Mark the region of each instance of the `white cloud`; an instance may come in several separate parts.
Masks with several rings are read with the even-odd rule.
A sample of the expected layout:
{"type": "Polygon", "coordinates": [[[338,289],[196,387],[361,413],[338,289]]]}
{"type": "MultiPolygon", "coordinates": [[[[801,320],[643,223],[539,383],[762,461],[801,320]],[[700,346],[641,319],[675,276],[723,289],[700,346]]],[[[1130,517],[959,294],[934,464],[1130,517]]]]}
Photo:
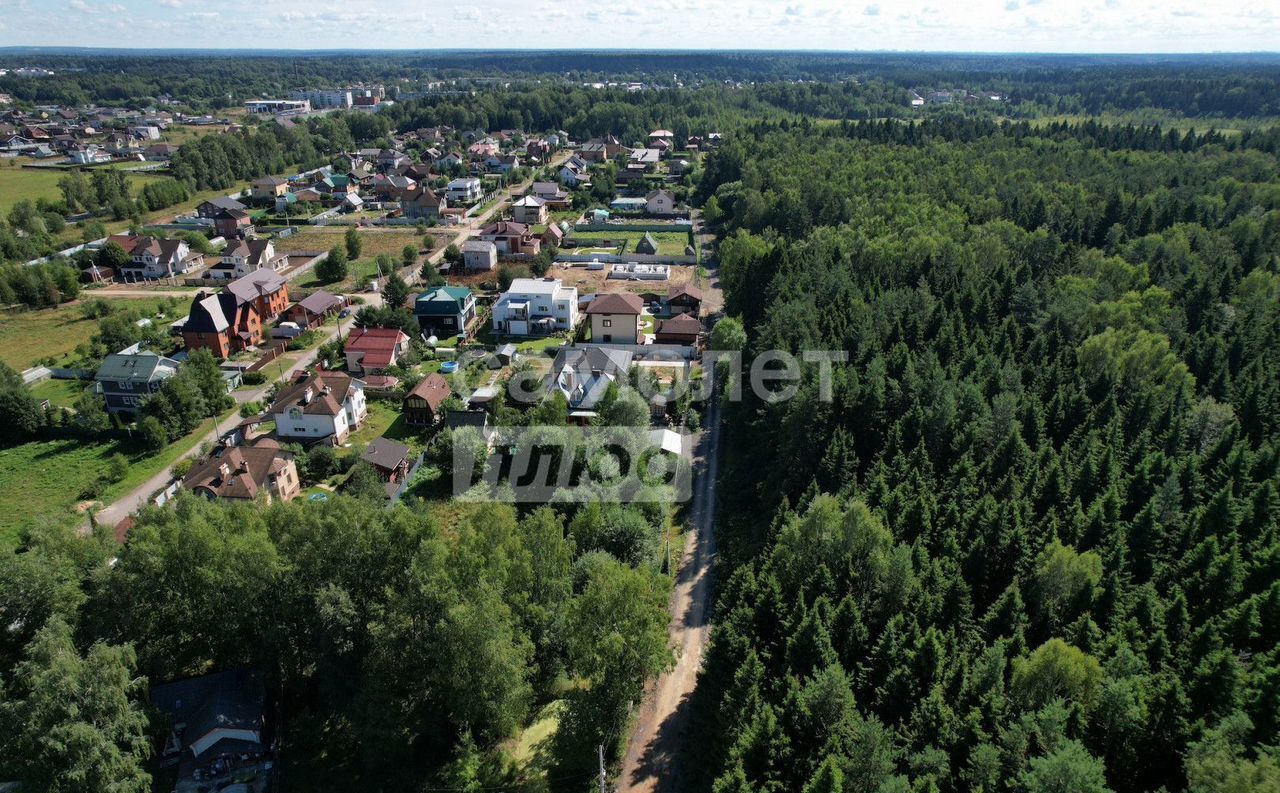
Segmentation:
{"type": "Polygon", "coordinates": [[[442,12],[417,4],[389,10],[385,0],[222,0],[217,6],[181,0],[65,0],[68,14],[96,14],[100,24],[49,27],[40,13],[55,0],[0,0],[0,17],[7,25],[0,46],[119,46],[122,42],[112,25],[122,19],[148,35],[148,45],[161,47],[293,49],[344,47],[376,49],[516,48],[827,49],[854,49],[1036,52],[1159,52],[1280,50],[1280,5],[1274,0],[1242,0],[1210,4],[1197,0],[1007,0],[899,0],[891,5],[882,0],[701,0],[692,6],[679,0],[627,0],[584,6],[575,0],[459,0],[463,6],[442,12]],[[522,36],[504,36],[489,22],[514,16],[528,20],[522,36]],[[246,25],[210,24],[214,12],[223,20],[254,20],[246,25]],[[669,24],[672,18],[687,19],[687,24],[669,24]]]}

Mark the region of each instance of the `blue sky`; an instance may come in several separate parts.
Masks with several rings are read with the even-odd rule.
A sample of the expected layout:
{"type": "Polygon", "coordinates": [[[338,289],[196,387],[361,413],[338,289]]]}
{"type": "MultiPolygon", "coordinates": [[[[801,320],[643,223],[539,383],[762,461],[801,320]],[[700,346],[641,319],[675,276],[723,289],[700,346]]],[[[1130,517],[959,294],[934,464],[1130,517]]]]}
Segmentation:
{"type": "Polygon", "coordinates": [[[1266,0],[771,0],[615,0],[601,3],[563,0],[505,0],[438,2],[379,0],[127,0],[0,0],[0,45],[297,49],[318,48],[711,48],[1053,52],[1187,52],[1280,50],[1280,1],[1266,0]]]}

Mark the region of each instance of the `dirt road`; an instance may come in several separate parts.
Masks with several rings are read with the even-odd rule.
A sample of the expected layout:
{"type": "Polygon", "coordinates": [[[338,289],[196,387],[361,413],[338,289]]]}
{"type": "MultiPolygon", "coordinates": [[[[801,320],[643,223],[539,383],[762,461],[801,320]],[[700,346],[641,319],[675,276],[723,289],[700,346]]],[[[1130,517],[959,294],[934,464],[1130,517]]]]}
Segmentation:
{"type": "Polygon", "coordinates": [[[688,700],[695,687],[710,632],[714,592],[712,571],[716,548],[713,530],[718,469],[717,454],[720,430],[718,400],[712,399],[706,415],[706,428],[701,434],[698,447],[699,468],[695,482],[690,526],[670,606],[670,639],[677,652],[677,663],[671,670],[663,674],[648,692],[639,712],[635,729],[628,744],[616,788],[621,793],[672,793],[680,789],[682,750],[685,743],[688,720],[688,700]]]}

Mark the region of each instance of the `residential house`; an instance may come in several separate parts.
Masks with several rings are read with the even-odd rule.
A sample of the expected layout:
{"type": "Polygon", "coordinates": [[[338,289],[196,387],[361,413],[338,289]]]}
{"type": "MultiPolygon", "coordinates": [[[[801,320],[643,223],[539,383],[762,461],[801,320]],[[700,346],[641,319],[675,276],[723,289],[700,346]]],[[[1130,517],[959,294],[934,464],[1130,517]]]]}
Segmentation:
{"type": "Polygon", "coordinates": [[[171,766],[176,762],[179,774],[175,789],[196,790],[200,784],[197,779],[210,779],[213,764],[225,765],[228,757],[245,758],[251,763],[269,757],[270,751],[262,736],[267,708],[263,678],[258,672],[245,669],[235,669],[150,687],[148,698],[151,705],[161,716],[153,726],[163,726],[165,736],[159,752],[162,764],[171,766]]]}
{"type": "Polygon", "coordinates": [[[618,140],[612,136],[602,139],[593,139],[579,147],[577,153],[580,158],[590,163],[598,163],[605,162],[621,152],[624,148],[618,140]]]}
{"type": "Polygon", "coordinates": [[[178,150],[178,145],[167,143],[158,143],[147,147],[143,153],[146,160],[150,162],[161,162],[169,160],[178,150]]]}
{"type": "Polygon", "coordinates": [[[485,160],[490,157],[496,156],[499,150],[498,143],[491,141],[482,141],[470,145],[467,150],[467,155],[474,160],[485,160]]]}
{"type": "Polygon", "coordinates": [[[235,279],[263,269],[278,271],[287,265],[288,257],[282,254],[277,254],[270,239],[245,240],[237,238],[230,241],[221,253],[219,263],[212,266],[207,272],[207,277],[217,279],[235,279]]]}
{"type": "Polygon", "coordinates": [[[630,151],[628,166],[637,166],[646,173],[653,172],[661,158],[661,151],[657,149],[647,148],[638,148],[630,151]]]}
{"type": "Polygon", "coordinates": [[[196,209],[196,213],[198,217],[209,219],[215,219],[220,211],[225,210],[234,210],[243,211],[247,207],[239,201],[233,198],[224,196],[207,200],[198,205],[196,209]]]}
{"type": "Polygon", "coordinates": [[[700,288],[691,285],[673,286],[669,287],[665,302],[668,312],[672,314],[690,313],[694,316],[698,316],[703,298],[703,294],[700,288]]]}
{"type": "Polygon", "coordinates": [[[114,414],[138,415],[142,401],[158,391],[165,380],[177,373],[179,362],[152,352],[113,353],[104,358],[95,376],[96,387],[104,397],[107,411],[114,414]]]}
{"type": "Polygon", "coordinates": [[[675,133],[670,130],[660,129],[654,131],[649,134],[648,139],[651,144],[661,141],[670,144],[674,144],[675,133]]]}
{"type": "Polygon", "coordinates": [[[397,174],[407,177],[415,182],[419,182],[430,179],[435,178],[435,174],[431,171],[430,166],[422,163],[413,163],[398,170],[397,174]]]}
{"type": "Polygon", "coordinates": [[[549,143],[542,139],[535,138],[526,142],[525,149],[526,155],[531,158],[541,160],[550,154],[552,149],[549,143]]]}
{"type": "Polygon", "coordinates": [[[465,162],[464,158],[456,152],[449,152],[432,161],[436,168],[446,171],[450,170],[460,165],[465,162]]]}
{"type": "Polygon", "coordinates": [[[252,234],[254,229],[250,215],[246,210],[228,209],[220,209],[213,217],[214,227],[217,234],[227,239],[252,234]]]}
{"type": "Polygon", "coordinates": [[[548,225],[541,238],[542,245],[550,247],[560,247],[564,239],[564,233],[559,224],[552,223],[548,225]]]}
{"type": "Polygon", "coordinates": [[[491,271],[497,266],[498,254],[496,245],[493,241],[469,240],[464,242],[462,250],[464,266],[468,272],[491,271]]]}
{"type": "Polygon", "coordinates": [[[571,330],[577,324],[578,316],[577,288],[564,286],[559,279],[516,278],[493,306],[492,327],[498,333],[514,336],[548,335],[555,332],[571,330]]]}
{"type": "Polygon", "coordinates": [[[325,441],[333,445],[340,445],[361,425],[367,415],[367,406],[363,381],[340,372],[321,371],[312,373],[300,372],[291,383],[283,387],[269,410],[269,415],[275,423],[275,434],[282,439],[300,441],[325,441]]]}
{"type": "Polygon", "coordinates": [[[345,174],[329,174],[317,180],[314,184],[314,188],[322,194],[328,195],[335,200],[340,200],[344,195],[357,193],[359,185],[356,180],[345,174]]]}
{"type": "Polygon", "coordinates": [[[598,343],[615,343],[636,344],[643,343],[640,331],[640,319],[644,305],[640,296],[633,293],[614,292],[598,294],[585,310],[589,320],[592,341],[598,343]]]}
{"type": "Polygon", "coordinates": [[[72,164],[98,164],[111,162],[112,157],[110,153],[96,145],[75,146],[68,149],[68,158],[72,164]]]}
{"type": "Polygon", "coordinates": [[[695,344],[702,329],[701,323],[694,314],[683,313],[670,318],[659,320],[655,330],[655,343],[666,344],[690,345],[695,344]]]}
{"type": "Polygon", "coordinates": [[[412,159],[402,152],[391,149],[383,149],[378,152],[376,162],[378,170],[385,173],[412,163],[412,159]]]}
{"type": "Polygon", "coordinates": [[[276,198],[285,194],[288,187],[288,180],[275,176],[267,176],[254,180],[251,184],[250,198],[256,201],[273,204],[276,198]]]}
{"type": "Polygon", "coordinates": [[[669,215],[675,213],[677,204],[675,197],[671,192],[663,189],[658,189],[648,193],[645,198],[646,210],[649,214],[658,215],[669,215]]]}
{"type": "Polygon", "coordinates": [[[520,223],[504,221],[489,224],[477,233],[477,240],[494,242],[500,255],[536,255],[540,249],[540,240],[532,235],[527,226],[520,223]]]}
{"type": "Polygon", "coordinates": [[[545,202],[548,210],[560,210],[569,209],[571,205],[571,198],[567,192],[561,188],[560,184],[556,182],[534,182],[532,186],[532,194],[545,202]]]}
{"type": "Polygon", "coordinates": [[[635,245],[635,253],[645,255],[656,255],[658,252],[658,246],[656,241],[650,232],[646,231],[640,240],[635,245]]]}
{"type": "Polygon", "coordinates": [[[374,374],[383,374],[387,369],[395,366],[399,358],[408,347],[409,338],[403,331],[393,328],[355,328],[348,335],[344,345],[344,350],[348,371],[355,375],[374,374]]]}
{"type": "Polygon", "coordinates": [[[151,237],[139,237],[130,252],[131,260],[129,264],[122,266],[120,275],[127,281],[147,280],[174,277],[199,268],[204,264],[203,254],[191,250],[189,245],[182,239],[171,239],[161,240],[151,237]]]}
{"type": "Polygon", "coordinates": [[[324,197],[322,193],[313,187],[306,187],[291,193],[299,203],[320,203],[324,197]]]}
{"type": "Polygon", "coordinates": [[[495,155],[486,159],[485,163],[490,172],[495,173],[510,173],[521,166],[518,156],[514,155],[495,155]]]}
{"type": "Polygon", "coordinates": [[[589,164],[575,155],[563,164],[558,173],[558,177],[561,182],[570,187],[577,187],[585,185],[590,182],[589,164]]]}
{"type": "Polygon", "coordinates": [[[241,302],[252,303],[265,323],[275,320],[289,305],[287,281],[278,275],[272,268],[253,271],[229,283],[223,291],[232,293],[241,302]]]}
{"type": "Polygon", "coordinates": [[[215,357],[224,358],[262,342],[264,324],[273,320],[288,306],[287,283],[273,271],[264,269],[249,274],[233,281],[216,294],[201,291],[195,297],[187,320],[182,327],[182,335],[187,350],[208,349],[215,357]]]}
{"type": "Polygon", "coordinates": [[[346,304],[346,299],[341,296],[336,296],[323,290],[317,291],[290,306],[282,315],[282,319],[296,323],[302,328],[307,329],[320,326],[329,315],[339,312],[346,304]]]}
{"type": "Polygon", "coordinates": [[[422,379],[405,397],[402,404],[402,410],[406,423],[412,427],[427,427],[436,425],[443,417],[443,405],[452,394],[448,381],[439,373],[431,373],[422,379]]]}
{"type": "Polygon", "coordinates": [[[406,479],[412,466],[412,453],[407,445],[385,437],[379,437],[369,443],[361,456],[361,460],[371,465],[386,484],[388,498],[394,497],[400,486],[406,479]]]}
{"type": "Polygon", "coordinates": [[[446,187],[446,199],[450,205],[473,203],[479,200],[482,196],[482,186],[479,179],[473,177],[454,179],[446,187]]]}
{"type": "Polygon", "coordinates": [[[535,195],[527,195],[512,204],[511,209],[513,218],[516,222],[528,225],[538,225],[547,223],[548,212],[545,200],[535,195]]]}
{"type": "Polygon", "coordinates": [[[182,487],[197,495],[212,499],[253,502],[261,498],[266,501],[289,501],[300,493],[300,481],[293,454],[281,449],[279,443],[263,436],[250,445],[238,446],[217,446],[209,457],[194,464],[182,482],[182,487]]]}
{"type": "Polygon", "coordinates": [[[588,418],[595,415],[595,410],[612,385],[619,382],[625,382],[633,362],[633,355],[630,351],[590,346],[590,347],[562,347],[555,356],[550,373],[550,387],[559,390],[565,397],[571,412],[577,414],[576,418],[588,418]]]}
{"type": "Polygon", "coordinates": [[[207,349],[217,358],[222,359],[261,343],[263,339],[263,320],[252,303],[241,303],[234,294],[224,290],[216,295],[201,291],[195,296],[187,320],[180,326],[186,350],[207,349]]]}
{"type": "Polygon", "coordinates": [[[420,184],[410,190],[401,194],[400,205],[404,217],[412,219],[437,219],[447,206],[445,199],[436,194],[426,184],[420,184]]]}
{"type": "Polygon", "coordinates": [[[375,194],[383,200],[391,200],[400,196],[407,191],[412,191],[417,185],[416,181],[408,177],[394,173],[382,173],[372,177],[372,188],[375,194]]]}
{"type": "Polygon", "coordinates": [[[429,336],[450,337],[464,333],[476,316],[476,301],[470,289],[460,286],[443,286],[424,292],[415,300],[414,313],[422,333],[429,336]]]}

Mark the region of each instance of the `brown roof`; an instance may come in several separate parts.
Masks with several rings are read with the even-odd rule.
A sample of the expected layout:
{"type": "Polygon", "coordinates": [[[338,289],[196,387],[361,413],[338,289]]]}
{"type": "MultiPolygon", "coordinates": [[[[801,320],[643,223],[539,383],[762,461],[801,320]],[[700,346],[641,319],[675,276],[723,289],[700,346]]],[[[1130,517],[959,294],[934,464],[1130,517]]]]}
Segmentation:
{"type": "Polygon", "coordinates": [[[586,314],[623,314],[639,316],[643,308],[643,301],[638,294],[627,293],[605,293],[596,296],[586,309],[586,314]]]}
{"type": "Polygon", "coordinates": [[[370,442],[361,457],[362,460],[384,471],[391,471],[407,460],[410,455],[410,448],[405,444],[383,437],[379,437],[370,442]]]}
{"type": "Polygon", "coordinates": [[[686,296],[697,301],[701,302],[703,298],[703,294],[701,289],[697,287],[689,285],[677,286],[674,285],[669,287],[667,295],[668,300],[681,296],[686,296]]]}
{"type": "Polygon", "coordinates": [[[423,378],[407,395],[407,397],[416,397],[425,400],[433,411],[438,411],[440,407],[452,393],[447,380],[441,375],[437,373],[432,373],[423,378]]]}
{"type": "Polygon", "coordinates": [[[262,488],[268,485],[271,476],[280,474],[293,461],[293,455],[280,449],[278,444],[268,439],[262,439],[252,446],[220,447],[208,458],[196,463],[183,481],[183,488],[190,490],[201,490],[214,497],[252,500],[262,488]]]}
{"type": "Polygon", "coordinates": [[[290,384],[282,388],[270,410],[271,414],[281,414],[296,406],[305,414],[335,416],[343,410],[342,403],[353,386],[354,379],[342,372],[326,372],[302,373],[290,384]]]}
{"type": "Polygon", "coordinates": [[[522,236],[528,233],[528,228],[526,225],[510,221],[499,221],[485,227],[479,232],[479,236],[522,236]]]}
{"type": "Polygon", "coordinates": [[[679,335],[696,334],[700,332],[702,328],[701,322],[689,314],[682,314],[669,319],[665,319],[658,322],[655,332],[657,334],[670,333],[679,335]]]}

